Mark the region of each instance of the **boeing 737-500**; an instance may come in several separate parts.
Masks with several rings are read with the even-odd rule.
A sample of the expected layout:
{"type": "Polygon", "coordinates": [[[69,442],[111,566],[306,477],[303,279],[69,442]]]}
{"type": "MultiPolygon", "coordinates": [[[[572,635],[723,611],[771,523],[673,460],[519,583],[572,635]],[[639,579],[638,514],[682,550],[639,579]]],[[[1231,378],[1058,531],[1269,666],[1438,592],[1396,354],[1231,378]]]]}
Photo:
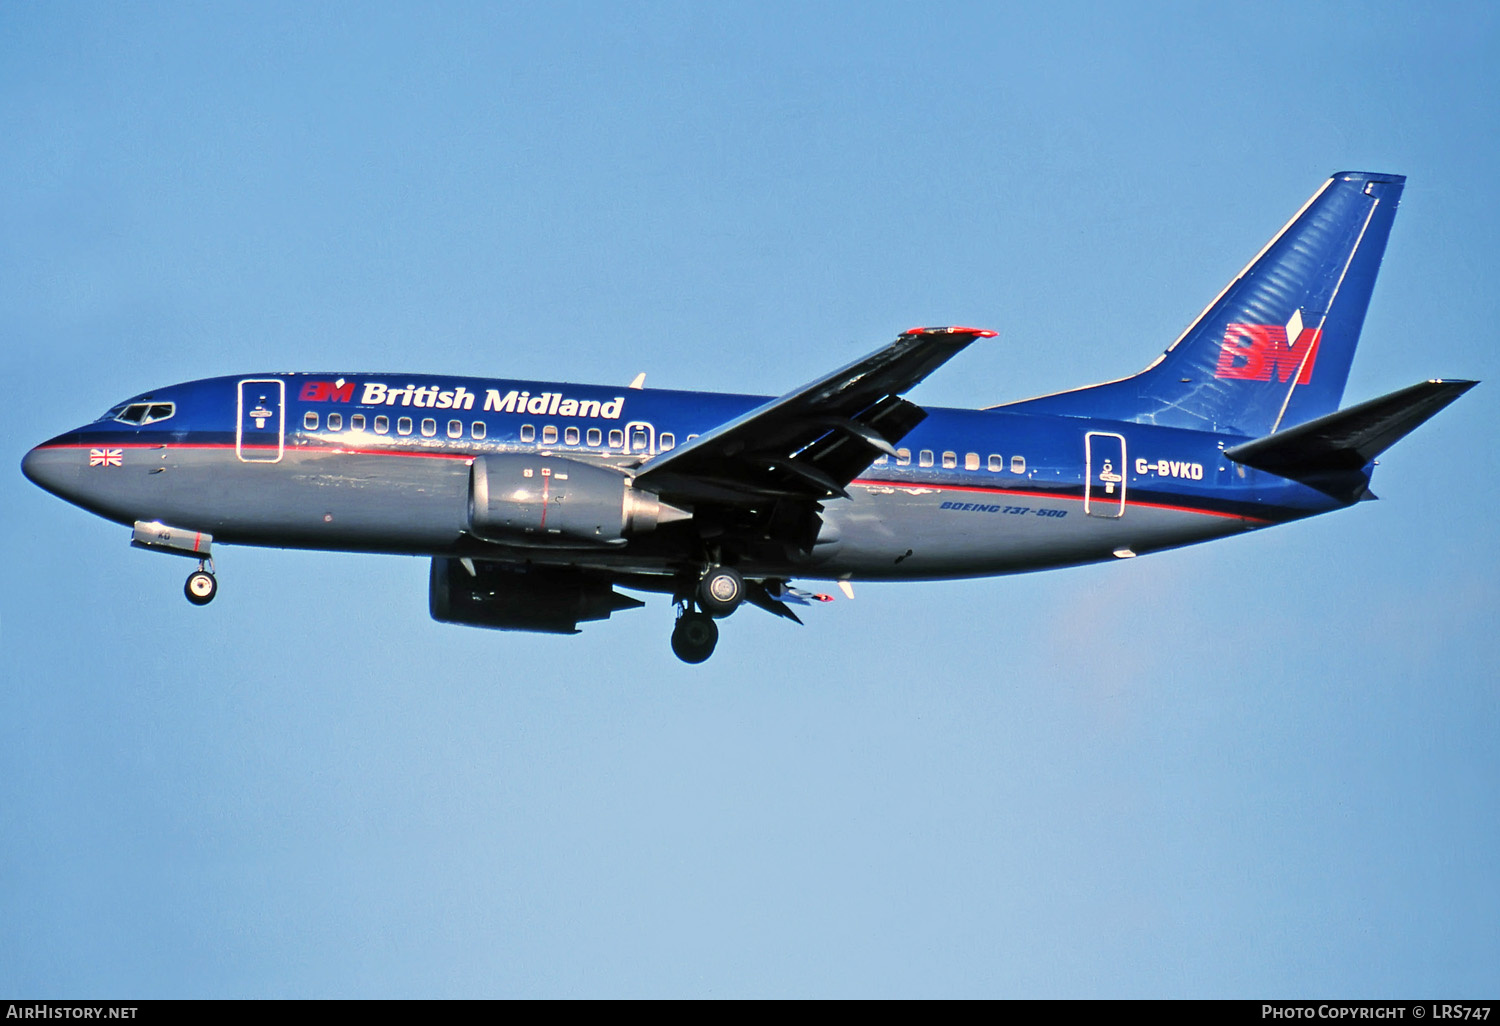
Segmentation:
{"type": "Polygon", "coordinates": [[[795,579],[839,582],[975,577],[1121,559],[1327,513],[1367,499],[1375,457],[1475,384],[1464,380],[1428,380],[1342,410],[1338,409],[1405,178],[1391,174],[1339,173],[1326,182],[1158,359],[1129,378],[978,410],[920,407],[904,394],[989,330],[961,327],[914,328],[867,356],[777,397],[407,374],[269,373],[218,377],[154,389],[121,402],[95,421],[46,441],[24,456],[23,472],[40,487],[131,530],[134,545],[196,560],[185,595],[200,606],[215,598],[213,543],[408,554],[430,558],[430,614],[439,621],[509,630],[575,633],[580,625],[644,603],[618,590],[669,593],[677,609],[671,647],[687,663],[707,660],[718,639],[717,621],[746,603],[800,623],[792,606],[825,597],[792,585],[795,579]]]}

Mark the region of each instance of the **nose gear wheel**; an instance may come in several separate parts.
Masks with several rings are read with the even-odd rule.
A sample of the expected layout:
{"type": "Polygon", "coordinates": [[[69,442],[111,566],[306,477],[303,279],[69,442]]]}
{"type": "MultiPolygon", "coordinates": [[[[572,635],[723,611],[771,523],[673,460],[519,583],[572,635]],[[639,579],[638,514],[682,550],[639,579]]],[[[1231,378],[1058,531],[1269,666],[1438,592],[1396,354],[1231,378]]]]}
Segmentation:
{"type": "Polygon", "coordinates": [[[184,586],[184,592],[189,602],[200,606],[205,605],[212,601],[217,592],[217,583],[215,575],[201,563],[199,568],[189,575],[184,586]]]}

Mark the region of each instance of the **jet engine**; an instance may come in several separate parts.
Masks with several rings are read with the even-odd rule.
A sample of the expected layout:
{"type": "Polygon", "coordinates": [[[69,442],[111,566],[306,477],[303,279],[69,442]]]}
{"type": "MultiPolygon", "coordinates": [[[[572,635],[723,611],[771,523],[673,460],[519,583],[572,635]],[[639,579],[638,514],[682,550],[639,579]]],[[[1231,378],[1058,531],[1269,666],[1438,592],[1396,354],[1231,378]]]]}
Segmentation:
{"type": "Polygon", "coordinates": [[[652,493],[635,489],[630,478],[612,469],[565,458],[519,454],[476,457],[470,474],[469,529],[478,537],[499,541],[522,539],[620,544],[629,535],[649,532],[662,524],[690,518],[691,514],[664,502],[652,493]]]}
{"type": "Polygon", "coordinates": [[[578,622],[606,619],[615,611],[640,607],[644,602],[613,591],[612,582],[571,569],[490,563],[435,557],[431,565],[429,599],[431,617],[441,622],[497,629],[554,633],[577,633],[578,622]]]}

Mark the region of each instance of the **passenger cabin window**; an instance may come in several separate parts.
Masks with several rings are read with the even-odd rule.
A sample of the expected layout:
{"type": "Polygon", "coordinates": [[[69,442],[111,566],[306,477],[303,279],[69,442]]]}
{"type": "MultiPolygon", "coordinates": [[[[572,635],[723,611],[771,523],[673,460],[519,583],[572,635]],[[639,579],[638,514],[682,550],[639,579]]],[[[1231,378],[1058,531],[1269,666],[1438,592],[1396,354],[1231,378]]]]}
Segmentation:
{"type": "Polygon", "coordinates": [[[457,420],[450,420],[447,425],[447,436],[451,439],[457,439],[461,437],[463,433],[463,426],[461,421],[457,420]]]}
{"type": "Polygon", "coordinates": [[[645,452],[649,447],[649,432],[643,427],[638,426],[631,429],[631,446],[633,450],[640,452],[645,452]]]}
{"type": "Polygon", "coordinates": [[[888,465],[890,457],[886,454],[882,454],[881,456],[874,460],[872,465],[879,466],[888,465]]]}
{"type": "Polygon", "coordinates": [[[659,444],[661,451],[665,452],[675,447],[675,435],[671,432],[664,432],[659,437],[659,444]]]}
{"type": "Polygon", "coordinates": [[[487,434],[487,426],[484,422],[476,421],[471,424],[471,433],[473,438],[477,440],[482,440],[486,438],[487,434]]]}
{"type": "Polygon", "coordinates": [[[1004,460],[1002,455],[998,454],[991,454],[988,456],[987,469],[991,472],[1000,472],[1004,470],[1004,460]]]}
{"type": "Polygon", "coordinates": [[[412,434],[413,428],[413,420],[409,417],[400,417],[397,421],[397,433],[404,436],[412,434]]]}
{"type": "Polygon", "coordinates": [[[424,418],[421,422],[421,432],[424,437],[432,437],[436,435],[437,431],[437,427],[436,420],[432,418],[424,418]]]}
{"type": "Polygon", "coordinates": [[[311,411],[304,414],[303,425],[305,430],[312,431],[317,430],[319,423],[319,414],[311,411]]]}
{"type": "Polygon", "coordinates": [[[542,436],[542,443],[550,445],[556,443],[558,438],[558,431],[556,426],[548,425],[543,427],[542,436]]]}
{"type": "Polygon", "coordinates": [[[533,442],[535,438],[535,427],[529,424],[521,425],[519,438],[523,442],[533,442]]]}
{"type": "Polygon", "coordinates": [[[618,429],[612,429],[609,433],[609,448],[624,448],[624,435],[622,430],[618,429]]]}
{"type": "Polygon", "coordinates": [[[600,429],[596,428],[588,428],[586,435],[587,446],[596,447],[602,445],[602,433],[600,429]]]}
{"type": "Polygon", "coordinates": [[[364,414],[353,414],[350,419],[350,424],[351,430],[357,431],[361,431],[365,430],[366,422],[366,418],[364,414]]]}
{"type": "Polygon", "coordinates": [[[565,429],[564,434],[565,445],[575,445],[579,444],[580,438],[580,432],[578,428],[574,426],[570,426],[565,429]]]}
{"type": "Polygon", "coordinates": [[[972,452],[965,455],[965,469],[971,471],[980,469],[980,458],[978,454],[972,452]]]}
{"type": "Polygon", "coordinates": [[[934,451],[924,449],[919,452],[919,466],[926,468],[931,468],[934,464],[934,451]]]}
{"type": "Polygon", "coordinates": [[[909,449],[903,448],[897,449],[897,459],[896,461],[898,466],[909,466],[911,462],[911,453],[909,449]]]}
{"type": "Polygon", "coordinates": [[[945,451],[942,455],[942,466],[946,469],[956,469],[957,465],[957,456],[955,452],[951,451],[945,451]]]}
{"type": "Polygon", "coordinates": [[[374,429],[377,434],[384,435],[388,433],[390,429],[390,422],[388,416],[384,415],[377,415],[374,420],[374,429]]]}
{"type": "Polygon", "coordinates": [[[686,441],[690,442],[694,440],[700,436],[695,433],[691,433],[686,436],[686,441]]]}
{"type": "Polygon", "coordinates": [[[1020,455],[1016,455],[1011,458],[1010,465],[1011,472],[1015,474],[1024,474],[1026,471],[1026,462],[1024,457],[1020,455]]]}
{"type": "Polygon", "coordinates": [[[337,413],[329,413],[326,419],[327,426],[330,431],[338,431],[342,430],[343,423],[341,414],[337,413]]]}
{"type": "Polygon", "coordinates": [[[167,419],[174,415],[175,403],[133,403],[126,406],[114,415],[113,419],[119,422],[136,425],[143,425],[167,419]]]}

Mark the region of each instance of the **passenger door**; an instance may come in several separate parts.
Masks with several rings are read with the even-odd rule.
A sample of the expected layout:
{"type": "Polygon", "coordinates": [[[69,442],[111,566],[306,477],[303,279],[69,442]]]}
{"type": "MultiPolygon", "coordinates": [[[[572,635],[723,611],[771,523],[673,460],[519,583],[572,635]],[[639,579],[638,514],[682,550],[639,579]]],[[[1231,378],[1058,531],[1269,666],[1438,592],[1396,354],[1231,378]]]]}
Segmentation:
{"type": "Polygon", "coordinates": [[[236,454],[242,462],[278,463],[283,457],[285,436],[285,383],[280,379],[243,379],[238,384],[236,454]]]}

